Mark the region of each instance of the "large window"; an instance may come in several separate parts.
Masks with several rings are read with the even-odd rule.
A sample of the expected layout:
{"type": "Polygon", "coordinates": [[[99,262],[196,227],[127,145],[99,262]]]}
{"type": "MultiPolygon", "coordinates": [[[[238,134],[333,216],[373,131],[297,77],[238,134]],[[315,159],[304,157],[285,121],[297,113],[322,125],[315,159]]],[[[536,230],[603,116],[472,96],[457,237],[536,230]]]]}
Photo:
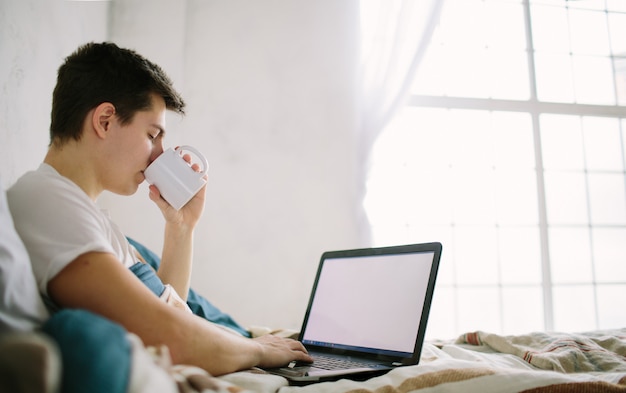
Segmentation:
{"type": "Polygon", "coordinates": [[[626,296],[626,3],[622,0],[447,0],[428,52],[418,70],[410,100],[381,135],[375,144],[365,203],[376,245],[432,241],[442,241],[444,250],[427,336],[447,339],[465,331],[482,330],[506,334],[543,330],[578,331],[626,326],[626,311],[617,306],[626,296]]]}

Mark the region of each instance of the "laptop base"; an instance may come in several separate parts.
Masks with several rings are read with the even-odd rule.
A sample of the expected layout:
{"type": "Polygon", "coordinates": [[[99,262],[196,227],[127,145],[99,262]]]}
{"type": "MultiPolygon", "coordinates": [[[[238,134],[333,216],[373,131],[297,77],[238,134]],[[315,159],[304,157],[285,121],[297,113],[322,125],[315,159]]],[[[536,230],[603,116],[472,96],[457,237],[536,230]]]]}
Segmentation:
{"type": "Polygon", "coordinates": [[[304,376],[300,377],[296,376],[292,376],[288,378],[289,386],[304,386],[317,383],[336,381],[342,379],[347,379],[359,382],[365,381],[388,373],[391,370],[387,369],[388,370],[371,370],[349,374],[344,374],[332,376],[327,375],[318,377],[312,376],[304,376]]]}

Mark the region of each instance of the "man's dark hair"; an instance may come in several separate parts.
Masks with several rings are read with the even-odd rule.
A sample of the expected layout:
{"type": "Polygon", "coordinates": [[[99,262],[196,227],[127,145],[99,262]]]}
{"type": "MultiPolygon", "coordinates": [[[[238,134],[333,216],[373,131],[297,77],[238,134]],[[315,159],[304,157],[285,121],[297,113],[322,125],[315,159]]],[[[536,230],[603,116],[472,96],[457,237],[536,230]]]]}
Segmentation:
{"type": "Polygon", "coordinates": [[[68,56],[58,70],[57,83],[53,93],[50,132],[51,143],[63,144],[70,140],[80,140],[83,123],[88,112],[103,102],[111,102],[115,107],[116,113],[122,124],[129,124],[136,112],[151,109],[151,95],[155,94],[163,98],[167,109],[184,115],[185,102],[173,87],[172,82],[161,68],[132,50],[121,48],[112,43],[87,43],[68,56]]]}

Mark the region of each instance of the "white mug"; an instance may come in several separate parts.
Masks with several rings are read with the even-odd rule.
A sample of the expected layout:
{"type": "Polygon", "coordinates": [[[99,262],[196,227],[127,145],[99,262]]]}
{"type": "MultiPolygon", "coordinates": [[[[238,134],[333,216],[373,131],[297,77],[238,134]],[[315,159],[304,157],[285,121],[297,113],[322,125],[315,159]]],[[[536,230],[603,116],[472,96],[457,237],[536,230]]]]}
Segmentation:
{"type": "Polygon", "coordinates": [[[158,188],[162,197],[173,207],[177,210],[181,209],[208,181],[204,178],[208,170],[209,165],[207,159],[196,149],[190,146],[184,146],[180,146],[175,149],[169,148],[160,155],[145,169],[144,174],[147,181],[158,188]],[[201,160],[202,168],[201,172],[196,172],[182,157],[183,151],[188,151],[193,153],[201,160]]]}

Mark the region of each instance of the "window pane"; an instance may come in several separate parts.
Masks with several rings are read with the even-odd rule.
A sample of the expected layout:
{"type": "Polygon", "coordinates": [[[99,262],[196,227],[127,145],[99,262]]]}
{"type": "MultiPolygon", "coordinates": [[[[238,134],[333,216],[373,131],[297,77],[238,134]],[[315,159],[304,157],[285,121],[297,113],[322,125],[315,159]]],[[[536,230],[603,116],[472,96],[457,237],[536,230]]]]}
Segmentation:
{"type": "Polygon", "coordinates": [[[497,249],[497,242],[496,232],[494,227],[462,226],[457,226],[454,231],[455,241],[455,252],[456,282],[461,285],[476,284],[492,284],[498,282],[497,249]]]}
{"type": "Polygon", "coordinates": [[[605,10],[605,0],[576,0],[574,1],[570,0],[566,0],[569,8],[574,9],[579,8],[577,9],[598,10],[605,10]]]}
{"type": "Polygon", "coordinates": [[[536,224],[539,218],[538,212],[536,181],[536,172],[531,170],[525,171],[502,171],[498,170],[496,173],[496,200],[497,222],[500,224],[536,224]]]}
{"type": "Polygon", "coordinates": [[[586,286],[555,286],[553,290],[554,308],[554,326],[556,331],[586,331],[593,330],[597,328],[595,320],[596,311],[594,294],[592,285],[586,286]]]}
{"type": "Polygon", "coordinates": [[[587,228],[553,228],[549,230],[549,249],[552,279],[554,283],[590,283],[592,278],[591,253],[589,235],[587,228]]]}
{"type": "Polygon", "coordinates": [[[487,24],[485,20],[484,7],[484,2],[481,0],[449,0],[445,2],[440,19],[440,38],[442,42],[456,50],[465,48],[470,49],[484,48],[486,41],[486,32],[487,24]]]}
{"type": "Polygon", "coordinates": [[[573,56],[574,85],[576,100],[579,103],[611,105],[615,103],[614,87],[613,82],[611,60],[607,57],[573,56]]]}
{"type": "Polygon", "coordinates": [[[569,32],[567,11],[565,8],[549,6],[541,6],[537,5],[531,7],[531,17],[532,25],[533,43],[535,50],[542,52],[568,54],[570,51],[569,32]]]}
{"type": "Polygon", "coordinates": [[[446,76],[449,80],[446,92],[449,96],[464,97],[489,98],[489,67],[487,67],[489,56],[488,50],[484,48],[477,48],[465,47],[463,48],[454,48],[454,54],[450,56],[450,61],[457,66],[446,76]]]}
{"type": "Polygon", "coordinates": [[[612,118],[583,117],[583,130],[585,149],[586,167],[590,170],[602,170],[623,171],[624,167],[621,148],[620,137],[619,120],[612,118]]]}
{"type": "Polygon", "coordinates": [[[462,110],[455,110],[450,113],[448,121],[450,129],[450,156],[452,165],[456,168],[465,168],[478,167],[483,169],[485,168],[493,168],[494,158],[493,132],[490,126],[490,116],[488,111],[462,110]]]}
{"type": "Polygon", "coordinates": [[[607,8],[607,10],[612,11],[617,11],[626,12],[626,3],[622,0],[607,0],[606,2],[607,8]]]}
{"type": "Polygon", "coordinates": [[[615,73],[615,81],[616,89],[618,97],[618,105],[626,105],[626,58],[615,58],[613,61],[615,73]]]}
{"type": "MultiPolygon", "coordinates": [[[[589,198],[590,204],[590,218],[592,224],[607,225],[615,224],[622,225],[626,225],[626,192],[625,177],[623,173],[619,174],[603,174],[590,173],[588,176],[589,198]]],[[[626,237],[624,239],[626,243],[626,237]]]]}
{"type": "Polygon", "coordinates": [[[583,142],[580,121],[577,116],[541,115],[540,119],[541,139],[543,162],[544,169],[575,169],[584,170],[583,146],[583,142]]]}
{"type": "Polygon", "coordinates": [[[458,288],[458,302],[459,326],[461,332],[467,332],[479,330],[490,331],[501,330],[500,315],[501,310],[499,293],[497,289],[493,288],[458,288]]]}
{"type": "Polygon", "coordinates": [[[571,49],[573,54],[594,55],[609,55],[610,51],[608,37],[608,32],[606,14],[603,12],[588,10],[570,10],[569,15],[569,21],[571,40],[571,49]]]}
{"type": "Polygon", "coordinates": [[[452,196],[450,175],[448,170],[438,171],[416,170],[411,174],[413,180],[412,187],[407,187],[406,191],[395,191],[406,193],[405,199],[406,207],[404,214],[405,218],[408,223],[424,225],[425,224],[450,224],[452,220],[451,196],[452,196]]]}
{"type": "Polygon", "coordinates": [[[503,112],[494,112],[491,117],[493,132],[493,136],[495,139],[495,164],[496,168],[524,168],[526,169],[535,168],[535,161],[531,117],[525,113],[503,112]]]}
{"type": "Polygon", "coordinates": [[[543,101],[552,102],[573,102],[574,98],[573,77],[571,60],[570,55],[562,54],[535,53],[536,81],[538,98],[543,101]]]}
{"type": "MultiPolygon", "coordinates": [[[[526,52],[523,44],[503,47],[493,38],[490,44],[486,42],[486,29],[495,23],[503,23],[503,21],[492,22],[482,12],[482,3],[464,2],[446,4],[453,15],[443,16],[436,37],[437,41],[429,49],[425,59],[420,66],[413,84],[413,91],[419,94],[444,94],[461,97],[481,97],[486,98],[492,96],[501,98],[526,99],[529,95],[526,52]],[[469,3],[474,4],[469,13],[477,17],[473,20],[463,13],[469,3]],[[472,26],[469,31],[461,27],[468,23],[472,26]],[[521,50],[512,52],[511,49],[517,47],[521,50]]],[[[523,29],[515,33],[516,39],[524,38],[523,29]]],[[[499,31],[497,37],[501,38],[506,32],[499,31]]]]}
{"type": "Polygon", "coordinates": [[[466,224],[495,224],[495,192],[494,175],[493,170],[482,171],[474,170],[455,170],[452,177],[453,201],[453,218],[456,222],[466,224]]]}
{"type": "Polygon", "coordinates": [[[553,5],[563,7],[567,5],[569,0],[530,0],[531,5],[532,4],[551,5],[553,5]]]}
{"type": "Polygon", "coordinates": [[[514,52],[510,52],[490,50],[487,54],[489,58],[486,69],[488,72],[487,78],[490,88],[489,96],[492,98],[524,100],[530,98],[530,92],[528,80],[527,53],[524,51],[514,52]]]}
{"type": "Polygon", "coordinates": [[[521,3],[491,1],[485,3],[486,20],[488,21],[488,27],[486,40],[488,48],[500,48],[508,50],[513,49],[519,49],[521,52],[527,48],[526,44],[524,14],[524,10],[521,3]]]}
{"type": "MultiPolygon", "coordinates": [[[[596,277],[599,282],[626,282],[626,228],[597,228],[592,230],[593,240],[593,254],[595,265],[595,271],[596,277]]],[[[624,296],[621,298],[626,298],[626,290],[623,286],[624,296]]]]}
{"type": "Polygon", "coordinates": [[[622,151],[624,155],[624,170],[626,170],[626,119],[625,119],[623,120],[622,121],[622,151]]]}
{"type": "Polygon", "coordinates": [[[584,173],[563,173],[545,172],[546,203],[548,220],[549,224],[588,224],[586,187],[585,178],[584,173]]]}
{"type": "Polygon", "coordinates": [[[503,285],[514,284],[539,284],[541,281],[541,257],[539,240],[540,240],[538,227],[532,227],[528,228],[500,228],[498,232],[499,240],[499,249],[500,267],[503,285]]]}
{"type": "Polygon", "coordinates": [[[626,324],[626,309],[616,300],[626,298],[626,290],[624,286],[610,285],[600,285],[597,287],[598,305],[599,329],[610,329],[623,328],[626,324]]]}
{"type": "Polygon", "coordinates": [[[626,52],[626,14],[618,13],[608,13],[608,19],[610,35],[610,43],[613,55],[621,55],[623,56],[626,52]]]}
{"type": "Polygon", "coordinates": [[[543,307],[540,306],[543,301],[541,287],[534,287],[522,288],[510,287],[502,289],[503,303],[503,330],[510,334],[522,334],[535,331],[540,331],[544,329],[543,307]]]}

